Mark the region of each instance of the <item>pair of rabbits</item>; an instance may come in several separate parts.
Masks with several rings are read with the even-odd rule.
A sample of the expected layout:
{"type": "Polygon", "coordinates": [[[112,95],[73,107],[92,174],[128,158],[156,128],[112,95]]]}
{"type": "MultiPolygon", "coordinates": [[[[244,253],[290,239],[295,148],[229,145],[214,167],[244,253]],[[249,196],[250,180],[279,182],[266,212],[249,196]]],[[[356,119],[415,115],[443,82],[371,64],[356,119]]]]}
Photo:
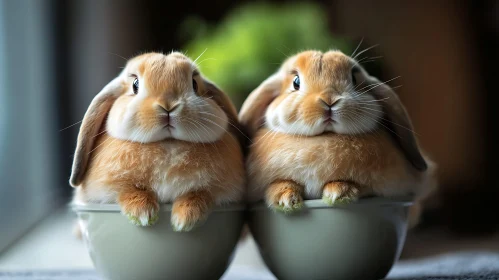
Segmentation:
{"type": "Polygon", "coordinates": [[[375,195],[389,196],[426,193],[432,183],[434,164],[422,155],[412,131],[410,119],[395,93],[385,84],[372,77],[353,59],[338,51],[321,52],[306,51],[287,59],[278,71],[251,93],[243,105],[239,115],[228,97],[212,83],[203,78],[195,63],[183,54],[175,52],[169,54],[147,53],[131,59],[119,76],[113,80],[94,98],[85,115],[79,133],[70,182],[75,189],[74,203],[119,203],[123,213],[136,225],[147,226],[157,222],[160,203],[172,203],[171,224],[175,231],[188,231],[205,218],[214,206],[232,202],[265,200],[269,207],[285,212],[298,211],[304,199],[322,198],[328,204],[344,203],[364,196],[375,195]],[[247,158],[242,152],[247,149],[247,158]]]}

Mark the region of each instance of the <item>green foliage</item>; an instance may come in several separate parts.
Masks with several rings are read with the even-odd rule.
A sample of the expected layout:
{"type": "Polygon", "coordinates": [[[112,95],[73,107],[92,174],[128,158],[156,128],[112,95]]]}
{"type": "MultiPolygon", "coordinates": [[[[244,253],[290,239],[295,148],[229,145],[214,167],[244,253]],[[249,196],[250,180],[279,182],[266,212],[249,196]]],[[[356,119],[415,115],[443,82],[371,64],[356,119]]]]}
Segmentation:
{"type": "Polygon", "coordinates": [[[245,97],[265,79],[276,71],[285,58],[302,50],[311,49],[323,50],[339,49],[348,53],[349,47],[344,39],[331,37],[327,25],[326,16],[319,6],[306,3],[299,3],[274,5],[260,3],[243,6],[233,11],[218,26],[212,27],[206,26],[201,20],[194,18],[188,19],[184,25],[190,30],[194,30],[198,32],[184,48],[190,57],[194,59],[207,50],[197,61],[204,75],[213,81],[229,94],[238,107],[245,97]]]}

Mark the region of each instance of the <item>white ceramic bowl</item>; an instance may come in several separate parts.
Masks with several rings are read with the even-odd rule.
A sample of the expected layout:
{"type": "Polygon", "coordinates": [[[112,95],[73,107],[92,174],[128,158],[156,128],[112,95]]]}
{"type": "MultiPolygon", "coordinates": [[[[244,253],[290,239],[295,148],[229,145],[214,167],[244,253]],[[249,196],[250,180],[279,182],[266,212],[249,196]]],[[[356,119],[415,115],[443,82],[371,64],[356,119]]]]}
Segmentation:
{"type": "Polygon", "coordinates": [[[82,231],[82,235],[86,243],[92,260],[98,272],[107,279],[133,280],[152,279],[219,279],[230,263],[234,249],[239,239],[243,224],[244,206],[232,206],[215,209],[203,224],[195,228],[190,232],[173,232],[170,223],[171,205],[162,205],[158,223],[150,227],[139,227],[132,224],[120,212],[119,205],[73,205],[73,210],[77,213],[82,231]]]}
{"type": "Polygon", "coordinates": [[[250,208],[249,215],[249,224],[264,261],[276,277],[281,280],[308,279],[355,279],[364,280],[384,278],[400,255],[405,239],[407,228],[408,207],[412,204],[411,199],[406,197],[397,199],[377,198],[367,198],[348,205],[337,207],[328,206],[320,200],[309,200],[304,202],[304,207],[300,213],[288,215],[270,210],[262,202],[250,208]]]}

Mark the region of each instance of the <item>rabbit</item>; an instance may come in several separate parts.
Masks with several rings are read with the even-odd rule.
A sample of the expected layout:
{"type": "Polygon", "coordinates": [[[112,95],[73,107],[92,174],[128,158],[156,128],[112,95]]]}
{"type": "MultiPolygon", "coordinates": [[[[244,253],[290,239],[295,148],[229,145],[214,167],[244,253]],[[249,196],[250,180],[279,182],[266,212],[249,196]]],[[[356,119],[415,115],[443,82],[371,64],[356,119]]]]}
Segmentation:
{"type": "Polygon", "coordinates": [[[84,116],[78,137],[70,181],[70,185],[75,188],[73,203],[117,203],[126,217],[135,225],[148,226],[157,223],[160,203],[172,203],[171,224],[175,231],[188,231],[205,219],[213,206],[243,200],[245,181],[244,161],[242,151],[242,137],[238,129],[237,112],[229,98],[212,83],[202,76],[194,62],[180,52],[173,52],[167,55],[159,53],[146,53],[130,59],[121,73],[96,95],[84,116]]]}
{"type": "Polygon", "coordinates": [[[420,151],[408,114],[397,96],[390,87],[371,76],[355,60],[339,51],[305,51],[287,59],[276,73],[271,76],[252,92],[243,104],[239,114],[239,121],[245,132],[252,140],[246,162],[248,185],[248,201],[255,202],[263,199],[270,208],[287,213],[300,210],[304,199],[321,199],[329,205],[353,202],[361,197],[410,195],[423,196],[435,186],[434,173],[436,165],[420,151]]]}

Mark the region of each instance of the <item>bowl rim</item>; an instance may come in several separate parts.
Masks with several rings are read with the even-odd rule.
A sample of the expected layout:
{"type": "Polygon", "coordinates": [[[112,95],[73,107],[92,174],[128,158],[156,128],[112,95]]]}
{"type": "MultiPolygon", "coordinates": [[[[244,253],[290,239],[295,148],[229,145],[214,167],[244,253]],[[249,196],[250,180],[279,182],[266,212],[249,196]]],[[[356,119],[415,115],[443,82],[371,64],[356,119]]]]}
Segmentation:
{"type": "MultiPolygon", "coordinates": [[[[334,206],[326,204],[322,199],[304,200],[304,206],[309,209],[340,208],[346,208],[369,205],[386,206],[390,205],[409,206],[413,204],[414,198],[413,196],[398,196],[396,197],[375,197],[363,198],[353,203],[340,205],[334,205],[334,206]]],[[[77,203],[70,203],[69,206],[74,212],[121,212],[120,206],[117,204],[103,204],[89,203],[85,204],[77,203]]],[[[225,212],[236,211],[269,209],[267,205],[261,201],[254,203],[247,204],[241,203],[235,203],[218,206],[211,211],[215,212],[225,212]]],[[[172,208],[172,203],[161,204],[160,211],[165,212],[171,212],[172,208]]]]}
{"type": "MultiPolygon", "coordinates": [[[[352,203],[335,205],[329,205],[325,203],[322,199],[304,200],[303,203],[305,208],[309,209],[344,208],[352,208],[360,206],[399,206],[411,206],[414,202],[414,196],[395,196],[393,197],[374,197],[362,198],[352,203]]],[[[249,210],[252,211],[266,209],[268,209],[268,207],[265,203],[261,202],[250,204],[249,210]]]]}
{"type": "MultiPolygon", "coordinates": [[[[69,206],[74,212],[121,212],[121,207],[117,204],[100,204],[90,203],[86,204],[76,203],[70,203],[69,206]]],[[[242,211],[246,209],[246,205],[242,203],[231,203],[233,204],[228,204],[215,207],[212,211],[215,212],[223,212],[238,211],[242,211]]],[[[160,204],[160,212],[171,212],[172,208],[172,203],[165,204],[160,204]]]]}

